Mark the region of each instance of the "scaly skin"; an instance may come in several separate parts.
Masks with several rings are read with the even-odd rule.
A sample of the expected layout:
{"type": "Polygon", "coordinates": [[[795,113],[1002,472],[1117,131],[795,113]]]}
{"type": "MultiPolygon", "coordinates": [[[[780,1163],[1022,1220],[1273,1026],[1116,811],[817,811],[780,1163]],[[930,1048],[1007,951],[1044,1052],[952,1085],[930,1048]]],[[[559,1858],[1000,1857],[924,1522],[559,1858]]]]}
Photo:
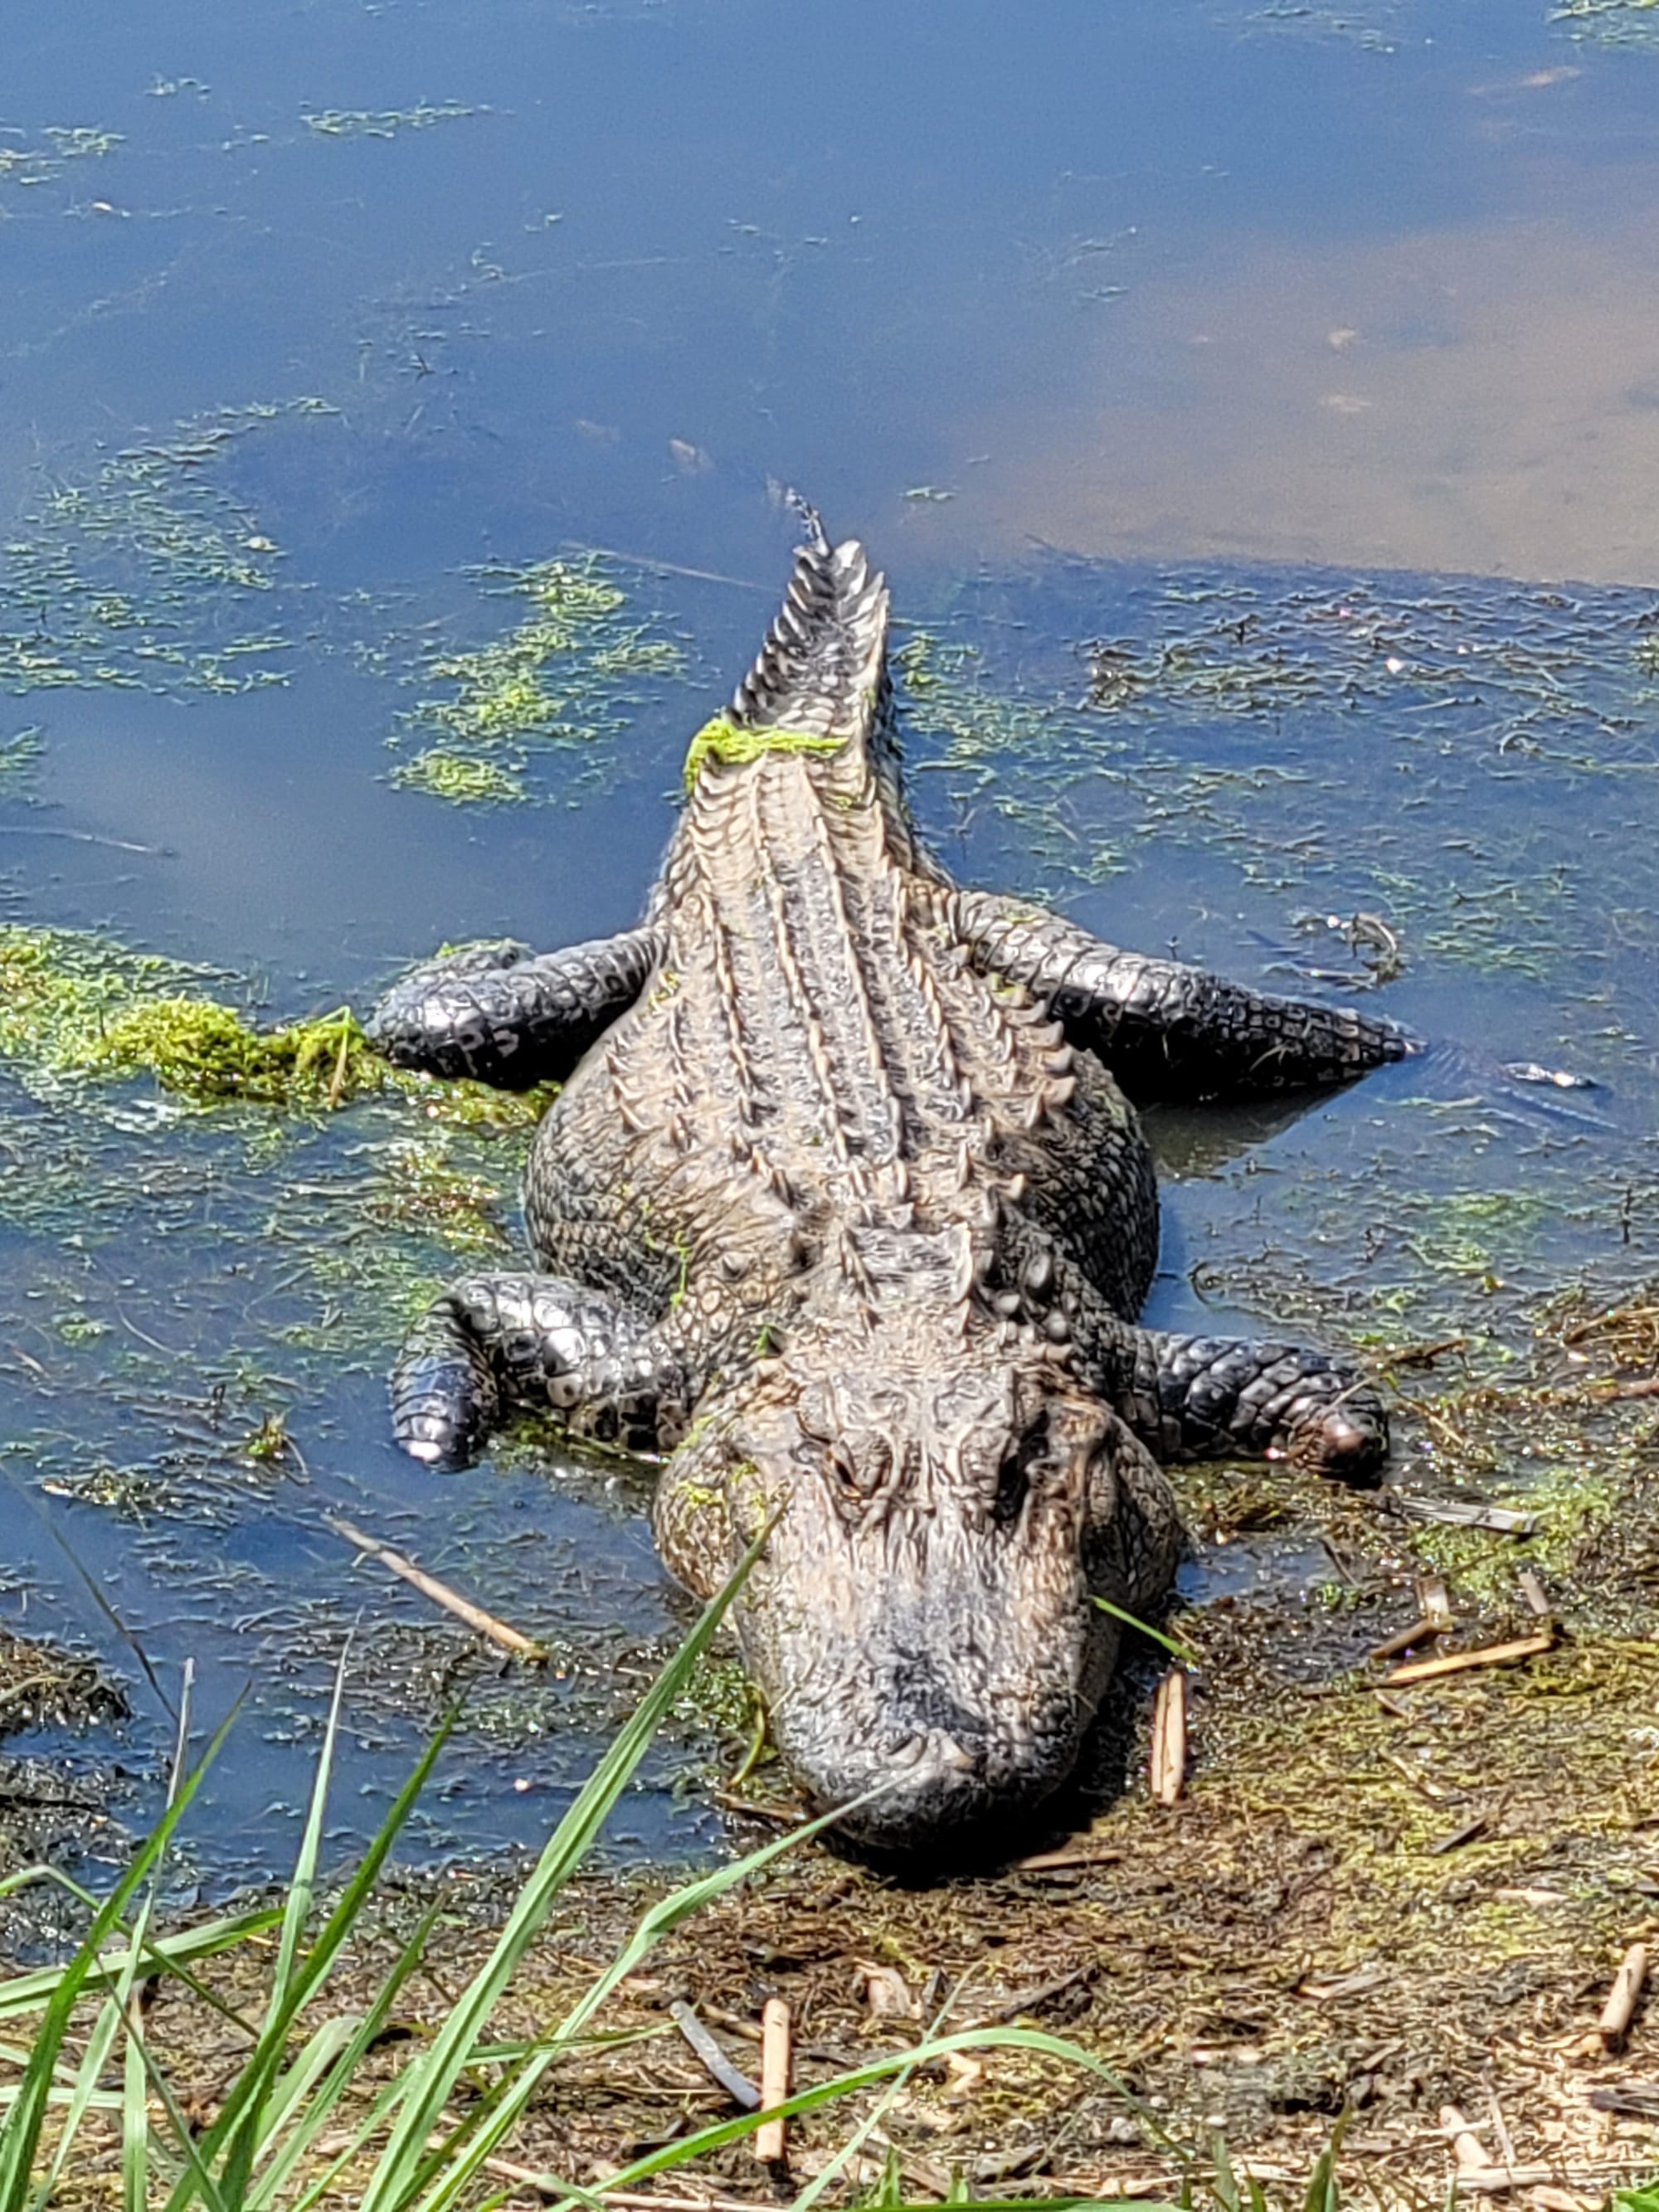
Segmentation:
{"type": "Polygon", "coordinates": [[[854,543],[831,550],[814,522],[783,611],[728,712],[693,741],[687,802],[641,930],[532,962],[513,947],[481,948],[419,970],[385,1002],[370,1032],[399,1061],[510,1082],[568,1074],[534,1140],[526,1195],[537,1274],[472,1277],[452,1288],[413,1332],[393,1377],[394,1427],[411,1453],[452,1462],[477,1452],[507,1399],[553,1407],[579,1432],[666,1454],[653,1519],[665,1562],[695,1591],[714,1589],[758,1530],[771,1530],[735,1612],[740,1642],[787,1763],[815,1802],[833,1806],[877,1790],[842,1826],[864,1848],[939,1856],[1040,1802],[1070,1773],[1112,1662],[1116,1632],[1092,1595],[1145,1613],[1167,1590],[1180,1534],[1158,1456],[1285,1452],[1334,1474],[1364,1475],[1387,1449],[1382,1406],[1351,1372],[1294,1347],[1164,1335],[1133,1325],[1157,1257],[1152,1164],[1116,1069],[1143,1088],[1206,1096],[1338,1081],[1414,1048],[1401,1031],[1353,1012],[1259,997],[1192,970],[1120,953],[1039,910],[957,890],[918,845],[902,802],[885,656],[887,594],[854,543]]]}

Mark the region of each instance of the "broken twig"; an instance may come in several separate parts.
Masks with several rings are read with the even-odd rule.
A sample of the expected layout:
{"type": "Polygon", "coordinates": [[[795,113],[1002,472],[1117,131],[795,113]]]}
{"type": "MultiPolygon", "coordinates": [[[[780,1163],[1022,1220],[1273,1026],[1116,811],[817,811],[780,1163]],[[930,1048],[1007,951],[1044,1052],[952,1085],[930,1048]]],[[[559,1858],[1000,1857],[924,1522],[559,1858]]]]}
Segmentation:
{"type": "Polygon", "coordinates": [[[1384,1678],[1390,1686],[1410,1681],[1431,1681],[1441,1674],[1460,1674],[1479,1666],[1508,1666],[1511,1659],[1534,1659],[1540,1653],[1555,1650],[1555,1632],[1547,1629],[1539,1636],[1517,1638],[1512,1644],[1484,1644],[1473,1652],[1443,1652],[1439,1659],[1411,1659],[1384,1678]]]}
{"type": "Polygon", "coordinates": [[[1179,1668],[1174,1668],[1164,1678],[1158,1691],[1152,1718],[1150,1767],[1150,1788],[1155,1802],[1172,1808],[1180,1798],[1184,1783],[1187,1753],[1186,1674],[1179,1668]]]}
{"type": "Polygon", "coordinates": [[[1611,2052],[1620,2048],[1627,2033],[1646,1978],[1647,1952],[1644,1943],[1632,1943],[1621,1962],[1596,2027],[1601,2046],[1611,2052]]]}
{"type": "MultiPolygon", "coordinates": [[[[769,1997],[762,2010],[761,2108],[769,2111],[787,2102],[792,2090],[793,2051],[790,2008],[784,2000],[769,1997]]],[[[754,2136],[754,2154],[761,2163],[781,2166],[787,2155],[787,2120],[781,2118],[767,2119],[754,2136]]]]}
{"type": "Polygon", "coordinates": [[[1550,1600],[1540,1577],[1533,1568],[1523,1568],[1517,1577],[1518,1585],[1529,1610],[1540,1619],[1549,1619],[1553,1610],[1550,1600]]]}
{"type": "Polygon", "coordinates": [[[1432,1640],[1445,1632],[1441,1623],[1425,1616],[1371,1648],[1367,1656],[1371,1662],[1379,1662],[1398,1658],[1418,1644],[1432,1640]]]}
{"type": "Polygon", "coordinates": [[[324,1523],[362,1554],[374,1559],[388,1570],[501,1648],[526,1660],[543,1661],[547,1656],[544,1647],[464,1597],[418,1567],[405,1556],[367,1534],[340,1516],[325,1513],[324,1523]]]}
{"type": "Polygon", "coordinates": [[[1548,1652],[1555,1646],[1553,1632],[1542,1632],[1534,1636],[1502,1644],[1410,1662],[1394,1669],[1384,1680],[1391,1686],[1424,1681],[1459,1672],[1501,1665],[1548,1652]]]}
{"type": "Polygon", "coordinates": [[[1539,1516],[1534,1513],[1471,1501],[1423,1498],[1395,1492],[1390,1500],[1395,1510],[1409,1517],[1449,1525],[1470,1527],[1521,1537],[1529,1537],[1536,1532],[1539,1516]]]}
{"type": "Polygon", "coordinates": [[[669,2006],[670,2014],[692,2051],[714,2081],[741,2109],[752,2112],[761,2107],[762,2092],[734,2065],[687,2002],[675,1999],[669,2006]]]}

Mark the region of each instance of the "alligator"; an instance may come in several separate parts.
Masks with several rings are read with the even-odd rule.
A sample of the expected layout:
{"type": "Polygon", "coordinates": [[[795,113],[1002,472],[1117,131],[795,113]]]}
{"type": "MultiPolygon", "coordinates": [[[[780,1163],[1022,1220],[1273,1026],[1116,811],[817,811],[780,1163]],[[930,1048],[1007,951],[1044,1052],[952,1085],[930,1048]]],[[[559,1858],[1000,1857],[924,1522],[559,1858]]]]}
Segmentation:
{"type": "Polygon", "coordinates": [[[639,927],[536,957],[513,943],[471,947],[415,969],[374,1010],[368,1033],[396,1064],[511,1088],[562,1082],[534,1136],[525,1196],[535,1272],[472,1273],[450,1286],[409,1334],[392,1381],[395,1435],[417,1459],[455,1466],[476,1455],[509,1405],[552,1408],[574,1434],[662,1459],[652,1517],[661,1558],[681,1583],[708,1596],[763,1537],[732,1610],[740,1648],[787,1770],[856,1851],[951,1856],[1007,1833],[1070,1776],[1115,1662],[1118,1611],[1142,1618],[1165,1598],[1182,1536],[1161,1460],[1276,1455],[1349,1480],[1370,1480],[1388,1446],[1384,1407],[1357,1375],[1314,1350],[1136,1327],[1158,1251],[1155,1173],[1130,1097],[1231,1098],[1340,1084],[1419,1048],[1405,1030],[1352,1008],[1266,996],[1183,964],[1119,951],[1034,904],[957,886],[921,842],[902,795],[884,583],[856,540],[832,545],[811,511],[785,601],[750,674],[689,748],[684,808],[639,927]]]}

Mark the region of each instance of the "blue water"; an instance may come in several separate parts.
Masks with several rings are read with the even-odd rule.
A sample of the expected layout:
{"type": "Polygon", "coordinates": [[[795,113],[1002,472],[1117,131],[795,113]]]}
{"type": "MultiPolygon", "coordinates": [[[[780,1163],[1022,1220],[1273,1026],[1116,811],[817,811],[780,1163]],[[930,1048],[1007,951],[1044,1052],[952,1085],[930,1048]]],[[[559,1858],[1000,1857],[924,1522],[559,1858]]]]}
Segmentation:
{"type": "MultiPolygon", "coordinates": [[[[1412,945],[1389,1008],[1492,1058],[1578,1054],[1609,1085],[1601,1125],[1526,1123],[1553,1227],[1514,1261],[1522,1291],[1563,1267],[1638,1261],[1607,1224],[1650,1162],[1644,1089],[1659,1036],[1646,906],[1654,781],[1641,621],[1659,575],[1659,341],[1651,213],[1659,192],[1659,57],[1526,5],[1251,7],[1233,0],[794,9],[733,0],[115,7],[79,0],[9,26],[0,130],[0,496],[10,566],[0,570],[0,739],[38,732],[37,765],[0,793],[0,886],[10,920],[87,927],[247,978],[277,1016],[366,1002],[390,970],[446,939],[510,933],[554,945],[631,921],[664,837],[684,738],[752,653],[787,560],[779,486],[799,485],[889,569],[901,613],[968,648],[970,685],[1038,703],[1043,741],[1004,743],[986,785],[935,729],[915,735],[922,820],[965,876],[1052,894],[1103,933],[1269,980],[1346,957],[1320,918],[1383,907],[1412,945]],[[536,760],[531,805],[460,811],[387,781],[436,658],[489,645],[519,617],[482,574],[590,550],[678,656],[593,749],[536,760]],[[1170,638],[1248,615],[1250,593],[1323,674],[1307,695],[1081,712],[1092,638],[1126,642],[1151,680],[1170,638]],[[1516,689],[1419,678],[1542,629],[1564,633],[1516,689]],[[1346,668],[1326,648],[1366,577],[1394,613],[1346,668]],[[1601,673],[1570,715],[1540,705],[1581,635],[1601,673]],[[1588,584],[1560,609],[1467,577],[1588,584]],[[20,674],[33,641],[73,681],[20,674]]],[[[318,1515],[339,1508],[592,1662],[599,1712],[549,1692],[530,1723],[496,1684],[450,1754],[420,1836],[433,1854],[537,1840],[634,1675],[684,1616],[644,1535],[638,1481],[521,1465],[443,1480],[410,1468],[386,1442],[376,1346],[292,1350],[282,1331],[318,1317],[273,1209],[313,1169],[339,1234],[366,1152],[398,1138],[387,1115],[342,1116],[296,1167],[195,1122],[126,1128],[134,1202],[86,1221],[4,1218],[0,1435],[12,1440],[5,1618],[88,1644],[133,1688],[126,1762],[151,1775],[171,1725],[48,1529],[69,1542],[168,1685],[193,1660],[204,1718],[252,1682],[195,1850],[210,1886],[281,1863],[341,1638],[362,1614],[339,1840],[374,1820],[447,1698],[417,1599],[352,1566],[318,1515]],[[212,1425],[216,1382],[245,1427],[279,1403],[309,1473],[258,1480],[212,1425]],[[202,1456],[143,1509],[88,1469],[166,1476],[169,1423],[134,1407],[198,1401],[202,1456]],[[66,1303],[106,1332],[82,1343],[52,1322],[66,1303]]],[[[1260,1192],[1291,1194],[1257,1240],[1325,1281],[1354,1275],[1390,1164],[1421,1150],[1407,1085],[1394,1079],[1276,1132],[1226,1119],[1161,1130],[1173,1175],[1163,1316],[1195,1311],[1196,1259],[1249,1261],[1260,1192]]],[[[717,1832],[701,1792],[678,1797],[670,1749],[637,1798],[630,1849],[690,1849],[717,1832]]],[[[29,1145],[75,1139],[74,1120],[8,1096],[29,1145]]]]}

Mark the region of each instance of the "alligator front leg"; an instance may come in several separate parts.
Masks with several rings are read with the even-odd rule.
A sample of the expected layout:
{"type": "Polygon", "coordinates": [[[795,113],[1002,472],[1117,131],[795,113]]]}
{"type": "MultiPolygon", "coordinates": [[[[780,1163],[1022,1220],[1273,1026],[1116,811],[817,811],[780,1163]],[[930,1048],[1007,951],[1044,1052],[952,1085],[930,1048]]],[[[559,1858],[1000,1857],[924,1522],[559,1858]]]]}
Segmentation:
{"type": "Polygon", "coordinates": [[[551,1409],[562,1415],[574,1432],[639,1452],[672,1448],[684,1429],[688,1387],[683,1364],[643,1319],[610,1299],[560,1278],[532,1273],[486,1273],[460,1279],[431,1306],[407,1336],[394,1368],[391,1388],[394,1434],[406,1452],[428,1462],[453,1466],[468,1463],[509,1403],[551,1409]]]}
{"type": "Polygon", "coordinates": [[[1079,1364],[1094,1388],[1162,1462],[1240,1456],[1287,1458],[1328,1476],[1351,1482],[1369,1481],[1388,1451],[1388,1419],[1380,1397],[1356,1371],[1315,1351],[1282,1344],[1141,1329],[1103,1314],[1079,1346],[1079,1364]]]}
{"type": "Polygon", "coordinates": [[[1129,1094],[1141,1099],[1237,1097],[1347,1082],[1373,1067],[1420,1052],[1423,1046],[1400,1026],[1356,1010],[1257,993],[1190,966],[1120,951],[1042,908],[977,892],[963,892],[954,900],[957,926],[977,966],[1019,983],[1043,1000],[1077,1042],[1097,1053],[1129,1094]]]}
{"type": "Polygon", "coordinates": [[[379,1001],[366,1025],[370,1042],[396,1065],[451,1079],[467,1078],[512,1091],[565,1078],[599,1036],[639,997],[660,954],[659,933],[643,927],[538,957],[511,942],[476,945],[425,963],[402,979],[379,1001]]]}

